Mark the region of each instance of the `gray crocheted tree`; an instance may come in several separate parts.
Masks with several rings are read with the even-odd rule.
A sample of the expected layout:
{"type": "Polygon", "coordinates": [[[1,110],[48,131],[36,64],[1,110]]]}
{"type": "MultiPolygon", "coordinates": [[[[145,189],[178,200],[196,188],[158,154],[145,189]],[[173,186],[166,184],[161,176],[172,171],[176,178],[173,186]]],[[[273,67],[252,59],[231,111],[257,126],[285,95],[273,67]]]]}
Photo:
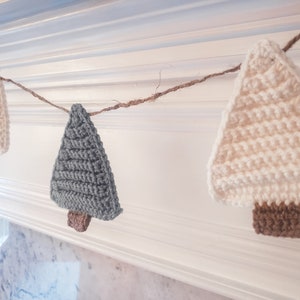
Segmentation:
{"type": "Polygon", "coordinates": [[[91,121],[89,115],[83,107],[79,104],[74,104],[71,109],[69,121],[66,127],[59,153],[54,166],[51,183],[51,198],[61,207],[69,210],[68,217],[68,225],[81,232],[86,230],[90,222],[92,216],[104,220],[111,220],[118,216],[122,211],[119,202],[112,172],[105,152],[102,143],[95,127],[91,121]]]}

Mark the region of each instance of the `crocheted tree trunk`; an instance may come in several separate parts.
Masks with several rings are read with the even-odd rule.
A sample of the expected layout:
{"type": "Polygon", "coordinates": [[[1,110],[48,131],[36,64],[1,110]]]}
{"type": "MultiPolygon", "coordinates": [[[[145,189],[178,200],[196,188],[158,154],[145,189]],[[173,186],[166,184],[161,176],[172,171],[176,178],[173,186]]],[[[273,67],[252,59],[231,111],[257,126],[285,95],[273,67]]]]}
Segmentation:
{"type": "Polygon", "coordinates": [[[70,211],[68,213],[68,223],[67,221],[68,226],[72,227],[73,228],[77,231],[79,232],[83,232],[86,231],[89,225],[91,220],[91,216],[85,213],[70,211]]]}
{"type": "Polygon", "coordinates": [[[241,206],[253,205],[253,225],[256,232],[268,235],[290,237],[300,237],[300,104],[300,78],[297,68],[287,57],[277,44],[263,39],[248,54],[246,59],[236,80],[234,94],[224,114],[223,119],[209,165],[209,185],[211,194],[214,198],[223,202],[241,206]]]}
{"type": "Polygon", "coordinates": [[[71,109],[69,122],[66,127],[61,146],[54,167],[51,183],[51,198],[61,207],[69,210],[68,217],[68,225],[81,232],[86,230],[90,222],[92,216],[104,220],[111,220],[118,216],[122,211],[119,203],[113,175],[101,141],[96,129],[90,119],[89,115],[80,104],[74,104],[71,109]]]}
{"type": "Polygon", "coordinates": [[[255,203],[255,207],[253,210],[253,226],[257,234],[261,233],[267,235],[300,238],[300,204],[296,205],[295,203],[289,203],[287,206],[283,201],[279,205],[275,203],[268,204],[267,202],[263,202],[262,205],[255,203]]]}
{"type": "Polygon", "coordinates": [[[9,145],[9,124],[7,107],[5,91],[4,87],[3,82],[4,81],[0,80],[0,154],[2,154],[8,151],[9,145]]]}

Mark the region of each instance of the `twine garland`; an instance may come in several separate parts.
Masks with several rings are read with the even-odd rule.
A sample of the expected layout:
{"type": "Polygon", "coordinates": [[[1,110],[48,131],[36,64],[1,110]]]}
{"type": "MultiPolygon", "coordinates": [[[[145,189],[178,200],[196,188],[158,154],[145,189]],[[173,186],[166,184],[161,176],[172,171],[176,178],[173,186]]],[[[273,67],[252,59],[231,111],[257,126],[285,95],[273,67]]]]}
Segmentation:
{"type": "MultiPolygon", "coordinates": [[[[239,64],[228,69],[218,72],[209,74],[199,79],[195,79],[169,88],[160,92],[156,92],[159,87],[159,83],[154,94],[148,97],[135,99],[113,105],[94,112],[87,113],[80,104],[73,104],[71,110],[56,104],[20,83],[8,78],[0,76],[0,83],[7,82],[14,84],[39,100],[71,115],[67,125],[60,150],[56,161],[51,182],[51,198],[61,207],[69,209],[68,218],[68,225],[80,232],[86,231],[93,216],[103,220],[112,220],[122,212],[118,199],[112,172],[99,136],[89,117],[121,108],[127,108],[156,100],[164,95],[202,83],[212,78],[235,72],[241,69],[241,74],[244,68],[239,64]]],[[[261,207],[259,202],[253,211],[253,225],[257,233],[280,236],[300,237],[300,204],[281,205],[264,203],[261,207]]],[[[287,42],[281,51],[278,46],[277,52],[287,52],[300,38],[300,33],[287,42]]],[[[279,68],[275,74],[279,76],[283,71],[279,68]]],[[[227,169],[222,166],[221,172],[227,172],[227,169]]],[[[264,59],[271,59],[269,55],[264,55],[264,59]]],[[[246,169],[241,162],[241,169],[246,169]]],[[[251,160],[247,159],[247,164],[251,160]]]]}
{"type": "MultiPolygon", "coordinates": [[[[203,83],[209,79],[238,71],[242,65],[240,63],[234,67],[218,72],[209,74],[200,79],[196,79],[172,87],[165,90],[161,92],[157,92],[154,94],[145,98],[140,98],[118,103],[112,106],[107,107],[100,110],[88,113],[91,116],[93,116],[106,112],[119,109],[120,108],[126,108],[142,104],[148,102],[152,102],[163,96],[176,91],[193,86],[197,84],[203,83]]],[[[40,95],[31,89],[18,82],[14,81],[13,79],[7,78],[0,76],[0,80],[11,83],[17,86],[30,94],[39,100],[69,114],[70,110],[62,106],[57,105],[44,97],[40,95]]],[[[287,42],[287,44],[281,49],[286,53],[300,38],[300,33],[287,42]]]]}

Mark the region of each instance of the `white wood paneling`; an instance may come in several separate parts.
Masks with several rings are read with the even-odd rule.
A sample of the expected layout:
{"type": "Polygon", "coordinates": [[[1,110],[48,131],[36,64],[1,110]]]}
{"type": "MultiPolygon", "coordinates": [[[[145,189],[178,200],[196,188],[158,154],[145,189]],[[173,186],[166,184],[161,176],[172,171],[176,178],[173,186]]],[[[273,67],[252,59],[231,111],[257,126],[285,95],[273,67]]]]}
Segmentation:
{"type": "MultiPolygon", "coordinates": [[[[94,219],[87,233],[79,234],[66,227],[66,211],[59,208],[49,199],[49,186],[53,165],[68,116],[64,113],[35,100],[32,96],[6,83],[11,125],[11,146],[8,153],[0,157],[0,215],[13,221],[71,242],[224,295],[239,299],[296,299],[300,293],[300,242],[296,240],[258,236],[253,232],[251,210],[226,206],[213,202],[208,195],[206,181],[206,165],[220,120],[221,112],[231,94],[235,73],[168,95],[155,102],[132,108],[115,111],[93,117],[111,163],[124,213],[112,222],[104,222],[94,219]]],[[[75,102],[81,102],[90,111],[123,101],[147,96],[176,84],[233,66],[242,61],[248,49],[258,40],[265,37],[273,39],[282,46],[300,30],[300,1],[185,1],[148,1],[144,0],[118,1],[29,1],[11,0],[0,4],[0,74],[21,82],[58,104],[68,107],[75,102]]],[[[300,66],[300,43],[287,53],[300,66]]]]}

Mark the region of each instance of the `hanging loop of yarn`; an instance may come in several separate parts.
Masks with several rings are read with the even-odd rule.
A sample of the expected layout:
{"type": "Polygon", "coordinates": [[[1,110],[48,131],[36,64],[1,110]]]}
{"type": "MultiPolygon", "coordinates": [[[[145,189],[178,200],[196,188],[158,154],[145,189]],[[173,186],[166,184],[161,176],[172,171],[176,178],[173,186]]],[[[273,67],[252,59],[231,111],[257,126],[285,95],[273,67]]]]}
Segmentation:
{"type": "MultiPolygon", "coordinates": [[[[195,79],[172,87],[160,92],[156,92],[156,93],[152,95],[147,97],[130,100],[126,102],[121,102],[111,106],[104,108],[100,110],[88,113],[91,117],[102,113],[114,110],[121,108],[126,108],[142,104],[148,102],[152,102],[170,93],[193,86],[197,84],[203,83],[209,79],[238,71],[240,69],[241,63],[231,68],[218,72],[209,74],[199,79],[195,79]]],[[[25,91],[29,93],[34,97],[43,102],[69,114],[70,110],[62,106],[57,105],[52,102],[44,97],[40,95],[31,89],[12,79],[0,76],[0,80],[11,83],[17,86],[25,91]]],[[[281,49],[285,52],[292,48],[294,44],[300,40],[300,32],[287,42],[287,44],[281,49]]]]}

